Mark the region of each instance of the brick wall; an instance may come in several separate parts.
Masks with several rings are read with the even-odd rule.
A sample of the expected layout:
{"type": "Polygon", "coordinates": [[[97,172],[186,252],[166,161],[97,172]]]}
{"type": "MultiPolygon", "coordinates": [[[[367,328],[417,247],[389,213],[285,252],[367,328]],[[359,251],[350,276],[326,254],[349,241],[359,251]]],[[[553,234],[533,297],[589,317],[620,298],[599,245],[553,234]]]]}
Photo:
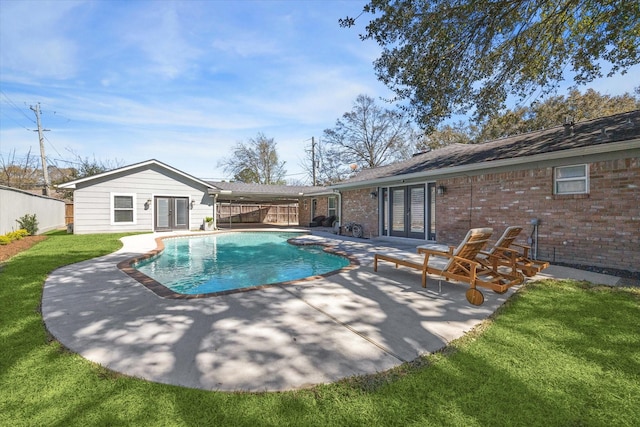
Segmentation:
{"type": "Polygon", "coordinates": [[[319,196],[317,197],[312,197],[304,198],[300,201],[299,210],[299,224],[302,226],[308,226],[312,219],[312,202],[315,198],[316,202],[315,216],[328,216],[328,196],[319,196]]]}
{"type": "Polygon", "coordinates": [[[374,237],[378,236],[378,198],[372,198],[370,194],[378,189],[375,187],[361,189],[344,191],[342,197],[343,202],[342,209],[342,218],[341,223],[344,224],[348,222],[355,222],[363,225],[364,233],[364,237],[374,237]]]}
{"type": "Polygon", "coordinates": [[[553,195],[553,168],[506,172],[438,181],[437,185],[443,185],[448,189],[436,202],[437,235],[439,242],[455,244],[462,238],[470,227],[493,226],[495,234],[500,234],[508,225],[523,225],[525,230],[520,237],[520,243],[527,243],[527,239],[533,230],[530,220],[537,217],[541,221],[538,230],[538,258],[556,262],[572,263],[615,268],[640,272],[640,158],[603,161],[590,164],[590,192],[586,195],[553,195]]]}

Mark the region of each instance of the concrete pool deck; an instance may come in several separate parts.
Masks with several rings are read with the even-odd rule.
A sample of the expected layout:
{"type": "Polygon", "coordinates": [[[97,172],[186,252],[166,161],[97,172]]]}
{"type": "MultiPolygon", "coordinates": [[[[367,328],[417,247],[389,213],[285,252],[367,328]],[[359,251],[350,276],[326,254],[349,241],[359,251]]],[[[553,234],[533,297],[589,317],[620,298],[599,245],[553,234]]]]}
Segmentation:
{"type": "MultiPolygon", "coordinates": [[[[426,290],[420,286],[420,272],[406,268],[395,269],[391,263],[381,263],[376,274],[372,270],[374,252],[415,251],[416,244],[395,241],[355,239],[314,230],[302,240],[331,245],[356,257],[361,264],[356,268],[316,280],[206,298],[185,300],[161,298],[117,268],[119,262],[142,255],[156,248],[155,238],[186,233],[158,233],[130,236],[123,239],[123,248],[112,254],[57,269],[45,281],[42,302],[42,314],[48,331],[67,348],[111,370],[157,382],[208,390],[235,391],[282,391],[335,381],[349,376],[380,372],[439,349],[468,331],[492,314],[515,290],[499,295],[484,289],[485,301],[482,306],[471,306],[464,297],[468,286],[429,278],[426,290]]],[[[614,286],[620,278],[552,265],[537,277],[572,278],[614,286]]]]}

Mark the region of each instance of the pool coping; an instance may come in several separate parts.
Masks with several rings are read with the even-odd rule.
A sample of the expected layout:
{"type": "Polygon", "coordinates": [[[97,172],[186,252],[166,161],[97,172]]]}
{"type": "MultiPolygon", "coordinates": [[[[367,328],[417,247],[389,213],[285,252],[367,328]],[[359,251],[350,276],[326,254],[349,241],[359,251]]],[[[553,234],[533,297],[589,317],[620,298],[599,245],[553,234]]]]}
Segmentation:
{"type": "Polygon", "coordinates": [[[305,235],[311,235],[311,232],[294,232],[299,235],[287,239],[287,243],[296,246],[315,246],[324,247],[322,251],[345,258],[349,261],[349,265],[323,274],[310,276],[299,279],[221,291],[196,294],[183,294],[174,291],[135,268],[134,264],[159,256],[165,250],[164,239],[191,238],[232,233],[253,232],[275,232],[266,230],[262,231],[245,231],[229,230],[198,234],[185,234],[155,237],[156,248],[142,255],[127,259],[117,263],[117,268],[141,284],[161,298],[186,300],[195,299],[209,298],[238,293],[259,290],[277,286],[298,285],[314,281],[357,268],[360,264],[359,260],[354,256],[344,251],[336,249],[334,245],[320,242],[295,241],[305,235]]]}

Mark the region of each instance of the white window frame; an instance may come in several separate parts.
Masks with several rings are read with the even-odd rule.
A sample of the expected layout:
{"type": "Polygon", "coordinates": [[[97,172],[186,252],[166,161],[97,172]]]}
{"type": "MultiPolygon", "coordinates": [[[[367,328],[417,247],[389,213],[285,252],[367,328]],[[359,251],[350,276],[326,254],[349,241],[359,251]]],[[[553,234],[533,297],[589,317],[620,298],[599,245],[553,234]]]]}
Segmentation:
{"type": "Polygon", "coordinates": [[[559,195],[582,194],[589,194],[590,189],[589,186],[589,164],[576,164],[574,165],[568,165],[556,167],[554,169],[553,181],[554,189],[554,194],[559,195]],[[558,171],[567,168],[574,168],[580,166],[584,166],[584,176],[576,177],[562,178],[558,178],[558,171]],[[578,182],[576,181],[585,182],[584,191],[567,191],[563,192],[559,191],[559,183],[568,182],[578,182]]]}
{"type": "Polygon", "coordinates": [[[327,213],[329,217],[333,215],[335,215],[337,219],[337,196],[330,196],[328,197],[327,208],[327,213]],[[332,201],[334,206],[332,208],[331,205],[332,201]]]}
{"type": "MultiPolygon", "coordinates": [[[[111,225],[127,225],[136,224],[137,212],[137,198],[135,193],[110,193],[110,211],[111,225]],[[125,222],[121,221],[117,222],[115,219],[115,210],[116,212],[115,203],[115,197],[132,197],[132,221],[125,222]]],[[[120,208],[119,208],[119,210],[125,210],[120,208]]]]}

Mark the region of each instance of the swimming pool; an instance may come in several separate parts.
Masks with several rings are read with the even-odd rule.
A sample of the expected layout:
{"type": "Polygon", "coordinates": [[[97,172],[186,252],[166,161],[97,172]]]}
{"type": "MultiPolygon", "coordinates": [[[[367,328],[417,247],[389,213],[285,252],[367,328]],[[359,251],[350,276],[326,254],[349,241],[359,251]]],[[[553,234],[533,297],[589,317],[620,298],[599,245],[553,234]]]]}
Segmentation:
{"type": "Polygon", "coordinates": [[[321,246],[299,246],[290,244],[286,241],[303,233],[281,232],[233,232],[211,235],[164,239],[165,249],[158,256],[135,263],[133,267],[176,293],[188,295],[214,293],[224,291],[244,289],[258,286],[302,279],[311,276],[326,274],[350,265],[348,258],[324,252],[321,246]]]}

